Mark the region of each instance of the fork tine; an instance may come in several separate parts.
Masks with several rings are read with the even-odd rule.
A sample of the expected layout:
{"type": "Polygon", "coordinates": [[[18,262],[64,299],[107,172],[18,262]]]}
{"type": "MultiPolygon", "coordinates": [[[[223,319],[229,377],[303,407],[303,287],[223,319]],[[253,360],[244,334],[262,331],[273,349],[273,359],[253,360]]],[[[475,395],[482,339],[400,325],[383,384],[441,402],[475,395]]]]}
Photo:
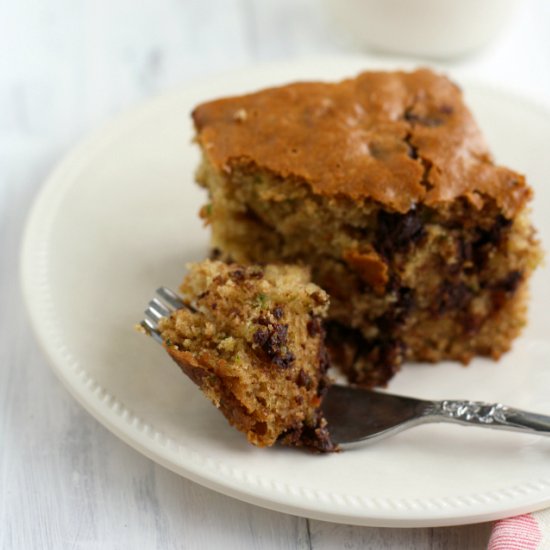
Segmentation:
{"type": "Polygon", "coordinates": [[[176,293],[165,287],[160,287],[155,291],[159,297],[152,298],[144,312],[144,318],[140,323],[141,327],[145,330],[147,334],[153,337],[156,342],[163,344],[163,339],[159,332],[158,327],[159,322],[162,318],[169,317],[175,309],[187,308],[194,312],[192,306],[185,304],[176,293]]]}
{"type": "Polygon", "coordinates": [[[146,312],[151,312],[153,319],[160,320],[160,318],[170,316],[172,310],[167,307],[157,298],[153,298],[149,303],[146,312]]]}
{"type": "Polygon", "coordinates": [[[159,287],[156,291],[157,295],[159,295],[164,302],[175,309],[180,309],[186,306],[185,305],[184,302],[171,290],[165,287],[159,287]]]}
{"type": "Polygon", "coordinates": [[[156,324],[153,324],[149,319],[145,319],[140,323],[143,328],[144,328],[148,335],[149,335],[157,342],[161,344],[163,343],[163,340],[157,329],[156,324]]]}
{"type": "Polygon", "coordinates": [[[146,321],[156,328],[158,325],[158,323],[162,317],[157,311],[149,307],[143,312],[145,316],[144,321],[146,321]]]}
{"type": "Polygon", "coordinates": [[[158,300],[154,298],[154,299],[149,302],[148,306],[144,312],[145,317],[142,324],[145,323],[150,330],[157,330],[159,321],[163,318],[170,315],[170,311],[158,300]]]}

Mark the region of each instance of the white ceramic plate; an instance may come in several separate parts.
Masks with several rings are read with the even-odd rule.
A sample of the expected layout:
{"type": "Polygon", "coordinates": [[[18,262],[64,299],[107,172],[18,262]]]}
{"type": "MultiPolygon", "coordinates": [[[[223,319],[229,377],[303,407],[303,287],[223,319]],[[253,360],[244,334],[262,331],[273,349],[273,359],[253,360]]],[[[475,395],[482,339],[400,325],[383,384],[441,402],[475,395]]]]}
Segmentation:
{"type": "MultiPolygon", "coordinates": [[[[550,439],[455,426],[422,426],[372,446],[358,446],[339,454],[316,456],[284,448],[254,449],[223,418],[152,340],[132,330],[157,285],[178,286],[187,261],[204,257],[209,234],[196,215],[206,196],[192,182],[198,154],[191,142],[190,110],[198,101],[296,79],[344,77],[374,65],[355,59],[338,60],[278,65],[220,77],[149,102],[119,118],[75,149],[51,176],[36,201],[29,219],[22,252],[22,283],[35,331],[58,376],[84,407],[113,432],[145,455],[190,479],[218,491],[267,508],[330,521],[379,526],[431,526],[478,522],[550,506],[550,439]]],[[[529,326],[512,351],[498,363],[477,359],[467,369],[455,364],[407,366],[391,384],[391,391],[428,398],[469,398],[500,402],[550,414],[550,345],[548,341],[550,322],[548,268],[535,275],[529,326]]],[[[536,190],[535,218],[544,242],[550,243],[550,222],[545,213],[550,207],[550,113],[528,101],[481,85],[468,85],[463,81],[468,99],[499,160],[526,173],[536,190]]]]}

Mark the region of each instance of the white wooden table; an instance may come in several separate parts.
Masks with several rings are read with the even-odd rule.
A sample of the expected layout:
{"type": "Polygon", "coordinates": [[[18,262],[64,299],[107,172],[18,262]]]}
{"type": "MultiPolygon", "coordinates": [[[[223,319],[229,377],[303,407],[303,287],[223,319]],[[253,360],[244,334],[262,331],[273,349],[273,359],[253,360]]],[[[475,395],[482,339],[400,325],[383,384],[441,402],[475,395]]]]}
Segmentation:
{"type": "MultiPolygon", "coordinates": [[[[55,378],[31,335],[18,288],[18,252],[25,217],[34,195],[47,174],[75,140],[122,109],[146,97],[202,76],[263,61],[309,55],[357,53],[341,31],[333,27],[320,0],[32,0],[3,3],[0,13],[0,549],[245,548],[481,549],[486,546],[491,526],[487,524],[450,528],[403,530],[352,527],[308,520],[261,509],[214,493],[165,470],[125,445],[81,409],[55,378]]],[[[459,63],[479,75],[534,94],[550,97],[550,4],[544,0],[528,0],[513,29],[501,40],[475,58],[459,63]]]]}

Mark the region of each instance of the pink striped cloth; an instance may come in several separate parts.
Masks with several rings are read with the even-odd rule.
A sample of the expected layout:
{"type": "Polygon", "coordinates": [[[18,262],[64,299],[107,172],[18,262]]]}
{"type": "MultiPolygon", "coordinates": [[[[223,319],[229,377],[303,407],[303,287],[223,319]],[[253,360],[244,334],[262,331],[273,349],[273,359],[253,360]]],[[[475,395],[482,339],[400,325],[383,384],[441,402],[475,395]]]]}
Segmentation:
{"type": "Polygon", "coordinates": [[[488,550],[546,550],[550,549],[550,508],[539,512],[521,515],[497,521],[493,528],[488,546],[488,550]]]}

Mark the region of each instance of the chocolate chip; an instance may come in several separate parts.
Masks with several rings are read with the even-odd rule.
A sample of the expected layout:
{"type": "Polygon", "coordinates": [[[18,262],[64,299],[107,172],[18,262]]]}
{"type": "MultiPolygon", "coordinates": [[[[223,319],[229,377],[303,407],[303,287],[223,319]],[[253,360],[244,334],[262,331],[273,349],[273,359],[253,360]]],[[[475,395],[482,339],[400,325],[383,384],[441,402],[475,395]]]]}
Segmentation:
{"type": "Polygon", "coordinates": [[[279,320],[283,317],[284,313],[284,311],[282,307],[278,306],[272,310],[272,313],[275,318],[275,319],[279,320]]]}
{"type": "Polygon", "coordinates": [[[395,306],[398,312],[398,317],[401,321],[404,316],[412,310],[415,304],[415,297],[414,290],[410,288],[406,287],[401,287],[397,293],[398,297],[397,302],[395,306]]]}
{"type": "Polygon", "coordinates": [[[320,318],[317,316],[313,316],[307,323],[307,330],[308,334],[310,337],[314,337],[322,333],[322,327],[320,318]]]}
{"type": "Polygon", "coordinates": [[[308,424],[301,423],[293,426],[279,438],[282,443],[288,445],[303,446],[312,451],[320,453],[330,452],[334,452],[339,450],[337,446],[332,442],[326,421],[323,417],[321,411],[317,411],[314,419],[308,424]]]}
{"type": "Polygon", "coordinates": [[[386,385],[399,368],[405,356],[406,346],[400,339],[390,334],[384,335],[378,338],[366,339],[358,330],[348,328],[336,322],[329,322],[327,326],[328,331],[327,344],[334,363],[345,371],[350,381],[356,383],[370,387],[386,385]]]}
{"type": "Polygon", "coordinates": [[[394,272],[390,274],[389,280],[386,286],[386,292],[391,293],[397,293],[401,287],[401,280],[400,275],[394,272]]]}
{"type": "Polygon", "coordinates": [[[331,440],[330,434],[327,428],[318,428],[314,430],[307,430],[302,436],[303,441],[307,442],[307,446],[320,453],[324,453],[337,451],[338,449],[331,440]]]}
{"type": "Polygon", "coordinates": [[[507,233],[507,229],[511,226],[512,221],[501,215],[499,215],[493,224],[489,229],[477,228],[476,232],[477,236],[472,243],[473,255],[473,260],[477,268],[481,269],[486,263],[491,249],[499,246],[507,233]]]}
{"type": "Polygon", "coordinates": [[[272,338],[272,342],[274,347],[279,347],[285,345],[287,340],[288,330],[288,325],[278,324],[274,324],[273,327],[272,338]]]}
{"type": "Polygon", "coordinates": [[[254,322],[257,324],[264,326],[268,326],[270,323],[269,319],[264,315],[262,313],[254,322]]]}
{"type": "Polygon", "coordinates": [[[457,264],[461,267],[466,263],[472,262],[473,256],[473,250],[472,243],[467,241],[463,238],[457,239],[457,264]]]}
{"type": "Polygon", "coordinates": [[[288,368],[294,362],[295,358],[294,354],[286,349],[287,338],[288,334],[288,325],[274,323],[268,325],[264,328],[260,328],[254,333],[252,338],[254,343],[261,348],[275,366],[282,368],[288,368]]]}
{"type": "Polygon", "coordinates": [[[401,339],[393,337],[393,338],[382,337],[370,340],[365,340],[360,353],[357,358],[355,368],[352,372],[350,378],[358,383],[369,386],[386,386],[389,381],[399,369],[404,359],[406,348],[405,344],[401,339]]]}
{"type": "Polygon", "coordinates": [[[440,288],[437,303],[437,308],[435,313],[442,315],[450,311],[463,310],[469,305],[474,295],[472,291],[462,282],[455,283],[450,281],[444,281],[440,288]]]}
{"type": "Polygon", "coordinates": [[[389,381],[399,369],[399,367],[403,361],[406,348],[405,344],[399,339],[392,339],[381,343],[378,358],[379,358],[377,366],[377,385],[386,386],[389,381]]]}
{"type": "Polygon", "coordinates": [[[245,273],[243,269],[239,268],[230,272],[229,275],[234,281],[239,282],[244,280],[245,278],[245,273]]]}
{"type": "Polygon", "coordinates": [[[345,371],[351,371],[361,346],[364,340],[360,332],[356,329],[351,328],[334,321],[330,321],[326,324],[327,332],[326,342],[333,360],[336,365],[340,367],[345,371]]]}
{"type": "Polygon", "coordinates": [[[488,242],[497,246],[501,241],[504,236],[505,230],[509,228],[512,224],[512,220],[507,218],[502,215],[499,215],[490,229],[487,238],[488,242]]]}
{"type": "MultiPolygon", "coordinates": [[[[314,437],[311,437],[311,445],[313,448],[321,453],[338,451],[338,447],[332,442],[329,431],[326,427],[321,427],[314,430],[314,437]]],[[[303,437],[307,442],[308,440],[307,436],[303,437]]]]}
{"type": "Polygon", "coordinates": [[[285,369],[291,366],[295,359],[295,355],[291,352],[286,352],[282,354],[275,354],[271,359],[272,363],[278,367],[285,369]]]}
{"type": "Polygon", "coordinates": [[[382,210],[378,214],[376,236],[376,245],[379,252],[388,258],[391,258],[395,252],[401,252],[405,251],[412,245],[420,240],[425,234],[424,224],[418,211],[414,209],[404,214],[396,213],[392,213],[382,210]]]}
{"type": "Polygon", "coordinates": [[[289,426],[288,430],[281,434],[278,439],[283,445],[292,446],[300,446],[305,444],[301,440],[303,429],[303,422],[297,422],[289,426]]]}
{"type": "Polygon", "coordinates": [[[408,315],[415,305],[414,291],[407,287],[401,287],[394,292],[396,299],[395,304],[382,315],[375,320],[378,328],[381,333],[392,334],[404,323],[408,315]]]}
{"type": "Polygon", "coordinates": [[[217,260],[221,258],[222,254],[221,250],[218,248],[212,248],[210,252],[209,258],[212,260],[217,260]]]}
{"type": "Polygon", "coordinates": [[[515,270],[510,272],[505,278],[497,282],[495,286],[496,289],[501,290],[507,293],[511,294],[515,293],[523,277],[523,272],[515,270]]]}
{"type": "Polygon", "coordinates": [[[259,329],[253,333],[253,342],[259,346],[262,347],[264,346],[269,338],[269,331],[266,329],[259,329]]]}
{"type": "Polygon", "coordinates": [[[267,423],[265,422],[257,422],[255,425],[254,432],[261,436],[266,434],[267,432],[267,423]]]}
{"type": "Polygon", "coordinates": [[[519,287],[523,279],[523,272],[518,270],[513,270],[506,275],[505,277],[489,286],[492,290],[491,295],[493,311],[497,311],[504,307],[515,293],[519,287]]]}

